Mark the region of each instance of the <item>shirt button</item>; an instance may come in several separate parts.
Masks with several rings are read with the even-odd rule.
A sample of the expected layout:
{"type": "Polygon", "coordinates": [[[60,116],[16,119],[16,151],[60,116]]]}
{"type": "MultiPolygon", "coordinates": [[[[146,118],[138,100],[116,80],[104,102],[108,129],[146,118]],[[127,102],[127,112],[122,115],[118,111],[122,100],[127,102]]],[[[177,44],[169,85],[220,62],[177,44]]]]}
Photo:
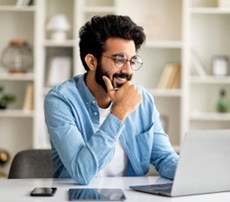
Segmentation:
{"type": "Polygon", "coordinates": [[[96,101],[94,100],[92,102],[94,105],[96,101]]]}
{"type": "Polygon", "coordinates": [[[96,112],[94,112],[94,114],[96,117],[98,113],[96,112]]]}

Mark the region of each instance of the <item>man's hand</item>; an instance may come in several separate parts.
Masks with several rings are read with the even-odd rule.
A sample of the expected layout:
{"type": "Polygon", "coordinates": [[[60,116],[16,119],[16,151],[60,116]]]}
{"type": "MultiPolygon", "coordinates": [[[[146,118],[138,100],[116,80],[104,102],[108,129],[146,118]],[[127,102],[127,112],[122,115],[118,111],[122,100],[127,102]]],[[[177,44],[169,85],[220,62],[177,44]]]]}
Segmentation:
{"type": "Polygon", "coordinates": [[[125,82],[119,89],[120,90],[115,91],[111,82],[108,77],[104,76],[103,75],[103,79],[106,85],[108,94],[111,99],[113,103],[113,107],[111,113],[115,115],[117,117],[122,121],[124,121],[129,115],[131,113],[135,110],[140,103],[142,99],[142,97],[141,95],[135,87],[130,81],[125,82]]]}

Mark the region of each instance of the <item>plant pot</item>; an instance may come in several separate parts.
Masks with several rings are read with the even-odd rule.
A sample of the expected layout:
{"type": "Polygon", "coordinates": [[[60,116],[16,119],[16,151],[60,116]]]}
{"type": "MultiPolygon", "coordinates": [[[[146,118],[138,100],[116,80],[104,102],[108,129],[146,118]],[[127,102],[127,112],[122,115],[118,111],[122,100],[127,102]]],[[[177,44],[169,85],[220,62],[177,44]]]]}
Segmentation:
{"type": "Polygon", "coordinates": [[[7,108],[8,107],[4,104],[0,102],[0,110],[3,110],[7,108]]]}

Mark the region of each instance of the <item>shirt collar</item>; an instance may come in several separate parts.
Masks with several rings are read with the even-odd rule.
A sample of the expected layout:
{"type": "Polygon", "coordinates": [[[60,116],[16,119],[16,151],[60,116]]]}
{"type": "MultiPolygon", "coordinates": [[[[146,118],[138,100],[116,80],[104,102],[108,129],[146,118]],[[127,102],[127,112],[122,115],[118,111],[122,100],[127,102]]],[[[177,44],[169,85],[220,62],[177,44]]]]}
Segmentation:
{"type": "Polygon", "coordinates": [[[84,75],[79,75],[74,78],[76,82],[76,86],[83,100],[85,105],[88,106],[92,103],[96,103],[96,99],[95,98],[89,90],[87,86],[86,85],[84,78],[86,74],[82,74],[84,75]]]}

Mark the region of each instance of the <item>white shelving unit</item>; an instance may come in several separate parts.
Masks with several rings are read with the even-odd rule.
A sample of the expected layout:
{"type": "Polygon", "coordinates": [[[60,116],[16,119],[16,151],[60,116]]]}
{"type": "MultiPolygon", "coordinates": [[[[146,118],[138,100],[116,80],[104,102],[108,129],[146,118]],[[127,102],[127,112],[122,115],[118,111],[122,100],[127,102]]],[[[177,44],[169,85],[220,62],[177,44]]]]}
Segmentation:
{"type": "MultiPolygon", "coordinates": [[[[16,0],[0,0],[0,21],[1,25],[0,34],[1,38],[0,43],[0,53],[2,53],[3,49],[7,46],[10,40],[15,39],[26,39],[33,48],[33,54],[34,64],[27,74],[11,74],[0,64],[0,85],[4,86],[6,92],[14,94],[16,97],[16,101],[12,104],[9,105],[8,109],[4,110],[0,110],[0,149],[6,149],[10,154],[11,160],[15,153],[21,150],[33,147],[34,136],[36,136],[39,131],[35,130],[37,106],[37,102],[34,99],[34,109],[29,111],[22,110],[26,92],[26,86],[31,83],[34,85],[34,97],[38,97],[38,89],[36,73],[37,72],[36,59],[37,47],[36,36],[37,8],[36,1],[30,6],[16,6],[16,0]]],[[[10,163],[2,168],[6,173],[8,171],[10,163]]]]}
{"type": "MultiPolygon", "coordinates": [[[[196,50],[202,60],[203,66],[208,75],[207,77],[202,77],[191,74],[190,77],[189,89],[190,93],[189,114],[189,130],[204,129],[217,129],[219,128],[226,129],[230,128],[229,124],[230,118],[229,113],[218,113],[216,110],[216,103],[218,99],[220,89],[224,88],[226,91],[229,99],[230,88],[229,87],[230,81],[229,76],[219,78],[212,75],[211,70],[212,58],[216,55],[223,55],[230,56],[230,45],[229,41],[230,27],[229,23],[230,17],[230,8],[222,8],[218,7],[218,1],[204,0],[202,1],[196,0],[194,1],[190,1],[190,8],[189,13],[190,23],[188,32],[192,33],[190,36],[190,47],[196,50]]],[[[191,64],[189,68],[193,68],[191,64]]]]}
{"type": "MultiPolygon", "coordinates": [[[[143,26],[147,35],[147,40],[139,52],[144,62],[144,67],[134,74],[134,82],[139,83],[146,87],[153,95],[159,111],[168,120],[167,131],[174,147],[178,150],[185,131],[189,130],[206,129],[229,128],[230,113],[222,114],[215,112],[215,104],[220,89],[225,88],[229,97],[230,93],[230,77],[218,78],[211,75],[211,60],[214,55],[223,54],[230,57],[230,43],[228,39],[230,35],[230,8],[217,8],[218,0],[175,0],[171,1],[165,0],[97,0],[34,0],[33,5],[22,7],[15,6],[17,0],[0,0],[0,22],[2,26],[0,30],[1,37],[0,44],[0,54],[11,38],[25,38],[32,44],[34,52],[34,65],[29,73],[22,75],[13,75],[6,72],[4,68],[0,67],[0,84],[5,86],[7,91],[15,93],[18,100],[5,111],[0,111],[0,147],[8,150],[12,156],[20,150],[28,148],[46,148],[50,146],[44,119],[43,107],[44,97],[52,87],[48,85],[50,62],[55,56],[66,56],[71,58],[71,77],[85,72],[80,60],[78,46],[78,32],[81,26],[94,15],[119,14],[129,15],[134,21],[143,26]],[[67,16],[71,26],[65,41],[57,42],[52,40],[46,26],[48,20],[57,14],[63,14],[67,16]],[[179,63],[181,67],[181,75],[179,88],[173,89],[158,89],[157,85],[166,63],[179,63]],[[34,84],[34,110],[29,112],[22,109],[26,86],[29,82],[34,84]],[[192,64],[190,52],[191,48],[196,50],[203,63],[208,76],[204,78],[197,75],[192,64]]],[[[9,164],[3,169],[8,170],[9,164]]]]}

